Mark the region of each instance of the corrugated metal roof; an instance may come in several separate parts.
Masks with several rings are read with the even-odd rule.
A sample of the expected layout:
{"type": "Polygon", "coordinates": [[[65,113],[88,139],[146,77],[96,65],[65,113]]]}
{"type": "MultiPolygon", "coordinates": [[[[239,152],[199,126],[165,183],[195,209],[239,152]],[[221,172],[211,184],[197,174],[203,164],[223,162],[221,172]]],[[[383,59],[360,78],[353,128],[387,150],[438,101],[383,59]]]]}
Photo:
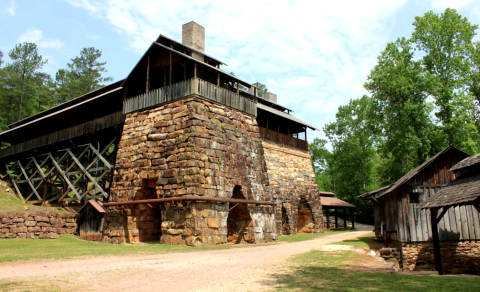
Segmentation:
{"type": "Polygon", "coordinates": [[[332,207],[351,208],[356,208],[356,206],[342,200],[332,197],[320,197],[321,205],[327,207],[332,207]]]}
{"type": "Polygon", "coordinates": [[[257,104],[257,108],[260,109],[264,110],[277,115],[295,122],[310,128],[313,130],[316,130],[316,128],[291,115],[286,113],[272,108],[262,104],[258,103],[257,104]]]}

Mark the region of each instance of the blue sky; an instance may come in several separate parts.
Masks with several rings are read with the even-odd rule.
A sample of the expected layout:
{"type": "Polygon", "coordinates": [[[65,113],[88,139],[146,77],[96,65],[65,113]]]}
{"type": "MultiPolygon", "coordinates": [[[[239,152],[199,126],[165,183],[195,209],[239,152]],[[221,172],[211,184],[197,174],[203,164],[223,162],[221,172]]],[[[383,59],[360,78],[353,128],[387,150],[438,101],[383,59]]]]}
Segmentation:
{"type": "MultiPolygon", "coordinates": [[[[270,91],[277,94],[279,103],[292,109],[295,116],[320,129],[327,123],[334,121],[338,106],[367,93],[362,86],[367,76],[376,63],[376,59],[387,43],[411,34],[414,17],[423,15],[427,11],[442,12],[447,7],[454,8],[474,24],[480,24],[480,1],[468,0],[449,1],[445,0],[421,1],[392,0],[386,1],[279,1],[217,1],[89,0],[52,0],[48,1],[0,0],[0,50],[6,55],[15,44],[24,41],[32,41],[38,44],[40,53],[49,61],[43,70],[52,75],[78,54],[83,47],[94,47],[103,51],[102,60],[107,62],[107,75],[117,80],[126,77],[143,53],[160,33],[181,41],[181,25],[193,20],[206,28],[206,53],[228,63],[222,69],[252,83],[257,81],[266,84],[270,91]]],[[[323,131],[308,132],[308,141],[316,137],[323,137],[323,131]]]]}

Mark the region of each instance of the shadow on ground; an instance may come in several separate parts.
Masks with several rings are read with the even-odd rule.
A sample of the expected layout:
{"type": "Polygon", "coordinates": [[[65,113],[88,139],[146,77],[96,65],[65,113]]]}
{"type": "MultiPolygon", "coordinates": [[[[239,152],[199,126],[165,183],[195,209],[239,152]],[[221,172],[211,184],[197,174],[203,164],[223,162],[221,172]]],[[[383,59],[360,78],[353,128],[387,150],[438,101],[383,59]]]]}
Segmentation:
{"type": "Polygon", "coordinates": [[[292,257],[289,263],[289,267],[270,276],[278,281],[276,288],[280,291],[395,291],[460,291],[465,292],[472,291],[480,291],[480,279],[478,278],[427,276],[418,276],[402,275],[394,273],[384,273],[364,270],[356,271],[343,263],[350,261],[357,256],[350,251],[336,252],[313,251],[308,253],[292,257]]]}

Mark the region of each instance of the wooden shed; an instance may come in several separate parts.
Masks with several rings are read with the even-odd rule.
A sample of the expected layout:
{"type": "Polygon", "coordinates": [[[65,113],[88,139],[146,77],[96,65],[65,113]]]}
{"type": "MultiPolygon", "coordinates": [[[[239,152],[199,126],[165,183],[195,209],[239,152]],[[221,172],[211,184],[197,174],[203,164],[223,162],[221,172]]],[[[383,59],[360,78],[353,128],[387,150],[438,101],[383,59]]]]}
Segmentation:
{"type": "MultiPolygon", "coordinates": [[[[377,190],[358,196],[365,200],[369,200],[373,203],[374,209],[376,236],[384,236],[385,240],[390,241],[390,246],[400,248],[400,255],[399,260],[410,269],[416,269],[418,265],[423,264],[428,265],[430,249],[432,242],[433,234],[431,224],[431,215],[429,211],[419,208],[420,204],[455,180],[456,175],[449,170],[455,165],[470,155],[452,146],[449,146],[413,170],[406,174],[392,185],[385,186],[377,190]]],[[[470,217],[472,222],[480,219],[473,206],[459,205],[446,211],[443,217],[438,222],[438,235],[441,240],[479,240],[480,236],[475,230],[475,226],[468,223],[470,217]]]]}
{"type": "MultiPolygon", "coordinates": [[[[480,242],[476,241],[463,242],[461,252],[454,252],[453,257],[445,257],[442,253],[445,249],[440,241],[438,229],[438,224],[449,210],[463,208],[468,211],[460,215],[460,220],[466,232],[469,231],[469,237],[475,237],[477,240],[480,236],[480,154],[478,154],[463,160],[450,169],[458,178],[419,205],[420,209],[430,209],[431,223],[433,234],[433,241],[435,264],[435,269],[442,275],[445,266],[448,269],[460,268],[462,273],[468,273],[474,271],[478,273],[480,269],[480,242]],[[446,259],[442,266],[442,257],[446,259]]],[[[450,252],[454,249],[450,248],[450,252]]]]}
{"type": "Polygon", "coordinates": [[[320,191],[320,200],[322,205],[322,209],[326,212],[325,217],[326,215],[326,220],[325,224],[328,229],[332,228],[339,229],[338,214],[338,210],[342,210],[343,224],[343,228],[347,230],[347,217],[350,216],[351,222],[351,228],[355,228],[354,214],[354,210],[356,206],[335,197],[336,195],[331,192],[320,191]],[[333,225],[330,221],[330,210],[334,209],[334,220],[333,225]],[[347,214],[347,209],[351,210],[350,211],[350,215],[347,214]]]}
{"type": "Polygon", "coordinates": [[[78,231],[80,238],[95,241],[101,241],[104,221],[105,212],[105,208],[101,204],[103,203],[93,200],[89,200],[79,211],[78,227],[78,231]]]}

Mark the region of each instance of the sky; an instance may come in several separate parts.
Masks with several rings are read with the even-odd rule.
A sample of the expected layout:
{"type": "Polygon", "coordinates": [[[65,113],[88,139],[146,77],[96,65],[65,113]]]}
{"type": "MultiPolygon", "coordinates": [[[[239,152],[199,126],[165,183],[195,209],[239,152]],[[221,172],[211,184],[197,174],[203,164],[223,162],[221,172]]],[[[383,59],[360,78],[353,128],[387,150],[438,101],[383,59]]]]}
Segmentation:
{"type": "Polygon", "coordinates": [[[441,14],[447,7],[454,8],[474,24],[480,24],[480,0],[457,0],[409,1],[405,0],[299,1],[252,1],[248,0],[238,1],[177,0],[173,1],[153,0],[51,0],[38,1],[17,0],[0,0],[0,49],[8,62],[7,53],[19,42],[34,42],[38,45],[40,54],[49,61],[42,70],[54,76],[57,69],[66,68],[71,59],[78,56],[83,47],[94,47],[102,51],[101,61],[106,61],[107,75],[119,80],[126,77],[153,41],[161,34],[181,42],[181,26],[187,22],[194,21],[206,28],[205,52],[229,65],[221,69],[232,72],[242,80],[266,84],[269,91],[278,95],[278,103],[293,110],[292,114],[318,129],[307,133],[309,142],[316,138],[324,138],[323,126],[334,121],[338,106],[369,93],[362,87],[370,71],[376,65],[377,57],[387,44],[401,37],[411,37],[415,16],[422,16],[429,11],[441,14]]]}

